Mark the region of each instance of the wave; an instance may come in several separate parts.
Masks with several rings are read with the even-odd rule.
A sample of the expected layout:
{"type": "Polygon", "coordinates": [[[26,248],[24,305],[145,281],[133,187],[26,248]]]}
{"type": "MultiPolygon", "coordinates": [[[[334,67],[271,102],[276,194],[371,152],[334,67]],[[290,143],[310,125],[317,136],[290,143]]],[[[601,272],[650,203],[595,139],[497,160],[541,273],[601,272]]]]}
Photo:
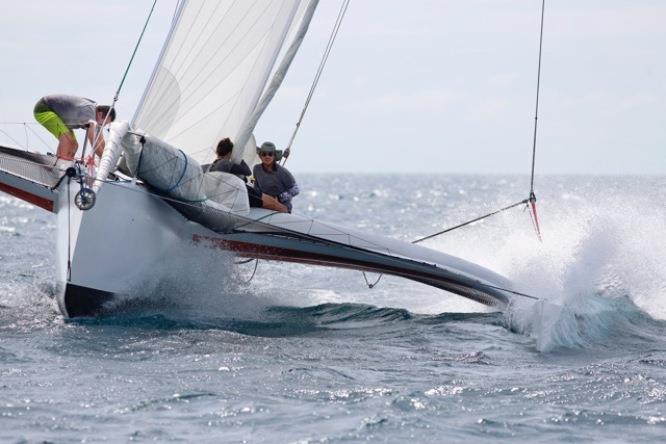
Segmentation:
{"type": "Polygon", "coordinates": [[[579,349],[604,349],[630,345],[632,341],[649,342],[662,339],[658,331],[663,330],[666,317],[666,222],[664,207],[654,203],[663,200],[663,180],[639,181],[630,178],[580,178],[556,183],[540,202],[543,243],[537,242],[527,216],[519,218],[514,214],[505,214],[492,221],[482,230],[475,230],[474,238],[464,237],[447,241],[446,250],[497,271],[512,280],[516,290],[538,297],[542,301],[537,304],[517,297],[505,314],[507,326],[513,331],[528,335],[535,339],[537,349],[546,352],[564,348],[579,349]]]}
{"type": "Polygon", "coordinates": [[[252,336],[275,337],[299,336],[312,334],[351,331],[353,335],[381,331],[395,331],[397,335],[408,334],[407,329],[457,322],[474,323],[493,325],[505,325],[502,313],[445,313],[434,315],[415,314],[401,308],[384,308],[363,304],[345,303],[341,304],[327,303],[303,308],[296,307],[272,306],[256,312],[252,315],[236,316],[217,316],[203,310],[167,307],[159,308],[153,306],[140,309],[134,306],[131,310],[111,311],[98,318],[78,318],[68,321],[69,324],[88,326],[121,326],[139,329],[178,330],[224,330],[252,336]]]}
{"type": "Polygon", "coordinates": [[[656,346],[663,345],[663,332],[666,327],[666,322],[654,319],[635,305],[629,297],[611,298],[600,295],[591,295],[565,303],[554,303],[543,300],[529,305],[514,306],[506,313],[507,325],[513,331],[531,336],[536,342],[536,348],[542,352],[551,352],[560,349],[579,349],[598,350],[648,348],[652,345],[656,346]]]}

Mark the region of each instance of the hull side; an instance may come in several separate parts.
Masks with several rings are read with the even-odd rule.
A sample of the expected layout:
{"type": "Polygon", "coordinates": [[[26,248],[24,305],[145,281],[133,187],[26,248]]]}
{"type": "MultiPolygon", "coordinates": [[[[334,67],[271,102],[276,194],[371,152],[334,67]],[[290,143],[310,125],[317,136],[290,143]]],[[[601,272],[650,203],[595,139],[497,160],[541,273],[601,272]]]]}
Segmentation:
{"type": "Polygon", "coordinates": [[[99,315],[105,303],[149,279],[165,258],[181,250],[194,246],[194,250],[188,249],[189,254],[210,254],[211,247],[245,257],[344,268],[390,274],[426,284],[470,299],[488,306],[502,307],[510,302],[508,294],[495,286],[505,283],[485,280],[468,272],[461,272],[456,268],[360,247],[273,226],[275,232],[261,231],[272,226],[244,219],[236,231],[229,233],[218,233],[188,219],[178,210],[158,196],[147,193],[143,186],[127,182],[104,185],[98,194],[96,205],[90,210],[83,212],[71,204],[78,185],[65,186],[69,193],[63,192],[58,217],[59,238],[58,245],[58,305],[66,317],[99,315]]]}
{"type": "Polygon", "coordinates": [[[509,295],[501,289],[511,286],[505,279],[486,269],[449,255],[408,243],[289,214],[279,214],[257,208],[246,217],[222,212],[202,204],[170,203],[147,190],[143,185],[120,181],[106,184],[98,190],[96,205],[88,211],[81,211],[74,204],[74,198],[80,187],[78,182],[63,177],[63,172],[53,167],[53,157],[0,146],[0,190],[55,213],[57,221],[56,260],[56,289],[58,305],[63,315],[71,317],[101,314],[104,305],[136,284],[146,280],[167,254],[194,245],[208,250],[212,247],[246,257],[270,260],[336,267],[396,275],[448,291],[487,305],[502,306],[510,302],[509,295]]]}
{"type": "Polygon", "coordinates": [[[141,186],[130,183],[107,184],[98,192],[95,207],[83,212],[73,205],[73,198],[79,186],[73,182],[69,187],[65,185],[61,194],[57,222],[58,236],[56,258],[57,281],[56,285],[58,306],[65,317],[98,315],[104,304],[112,300],[114,295],[126,294],[129,288],[148,277],[152,269],[163,260],[165,252],[181,242],[182,232],[189,222],[175,210],[158,198],[143,191],[141,186]]]}

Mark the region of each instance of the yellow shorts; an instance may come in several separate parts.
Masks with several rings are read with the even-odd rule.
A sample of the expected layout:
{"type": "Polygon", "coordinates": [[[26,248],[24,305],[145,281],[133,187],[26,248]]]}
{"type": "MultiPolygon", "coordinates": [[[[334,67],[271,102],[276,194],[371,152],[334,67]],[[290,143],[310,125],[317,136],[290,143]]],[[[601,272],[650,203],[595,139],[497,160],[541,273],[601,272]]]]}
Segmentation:
{"type": "Polygon", "coordinates": [[[49,110],[45,111],[39,110],[34,112],[34,116],[36,120],[58,139],[64,134],[69,134],[73,138],[75,138],[73,131],[68,127],[65,124],[59,116],[54,112],[49,110]]]}

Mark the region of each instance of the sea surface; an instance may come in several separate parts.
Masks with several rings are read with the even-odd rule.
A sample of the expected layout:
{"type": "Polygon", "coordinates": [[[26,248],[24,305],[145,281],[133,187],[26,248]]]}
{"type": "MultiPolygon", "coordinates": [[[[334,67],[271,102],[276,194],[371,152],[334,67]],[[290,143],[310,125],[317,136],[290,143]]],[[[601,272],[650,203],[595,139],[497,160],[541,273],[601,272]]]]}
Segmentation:
{"type": "MultiPolygon", "coordinates": [[[[512,280],[515,289],[541,299],[537,302],[520,296],[502,313],[436,289],[386,275],[370,290],[359,272],[260,261],[250,282],[254,264],[235,265],[232,258],[219,254],[197,259],[186,248],[169,256],[139,284],[135,295],[145,304],[96,319],[64,320],[53,304],[55,216],[6,195],[0,195],[0,442],[252,442],[263,443],[432,442],[663,442],[666,438],[666,176],[625,177],[537,176],[536,188],[543,243],[538,242],[528,212],[519,207],[426,242],[428,246],[488,267],[512,280]]],[[[401,175],[302,175],[297,176],[303,191],[294,201],[295,212],[410,241],[526,198],[530,190],[527,176],[401,175]]],[[[131,261],[120,245],[114,251],[99,251],[100,267],[107,260],[131,261]]]]}

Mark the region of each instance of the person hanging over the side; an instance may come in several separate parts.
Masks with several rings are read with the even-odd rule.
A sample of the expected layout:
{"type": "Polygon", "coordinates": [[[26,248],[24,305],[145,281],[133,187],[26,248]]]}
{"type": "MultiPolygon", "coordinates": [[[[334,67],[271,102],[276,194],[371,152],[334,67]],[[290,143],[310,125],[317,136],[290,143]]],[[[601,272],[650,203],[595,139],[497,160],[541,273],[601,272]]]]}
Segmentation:
{"type": "Polygon", "coordinates": [[[263,193],[276,198],[281,203],[287,207],[290,213],[292,209],[291,199],[299,194],[300,190],[292,174],[284,167],[277,163],[278,158],[281,154],[272,142],[264,142],[257,150],[260,157],[261,163],[254,166],[253,173],[258,189],[263,193]]]}
{"type": "Polygon", "coordinates": [[[237,164],[231,161],[231,156],[233,148],[233,142],[228,138],[224,138],[217,144],[216,151],[217,158],[209,167],[208,172],[223,172],[233,174],[245,181],[248,194],[250,207],[265,208],[280,212],[288,212],[288,208],[275,198],[263,193],[258,189],[247,184],[247,176],[252,174],[250,168],[244,160],[237,164]]]}
{"type": "Polygon", "coordinates": [[[95,142],[94,151],[100,158],[104,149],[104,139],[100,133],[104,126],[114,121],[116,116],[115,110],[106,105],[99,105],[95,102],[87,98],[61,94],[44,96],[37,102],[34,108],[34,116],[36,120],[58,139],[57,158],[67,161],[73,160],[79,147],[73,129],[86,128],[86,135],[91,144],[95,142]]]}

